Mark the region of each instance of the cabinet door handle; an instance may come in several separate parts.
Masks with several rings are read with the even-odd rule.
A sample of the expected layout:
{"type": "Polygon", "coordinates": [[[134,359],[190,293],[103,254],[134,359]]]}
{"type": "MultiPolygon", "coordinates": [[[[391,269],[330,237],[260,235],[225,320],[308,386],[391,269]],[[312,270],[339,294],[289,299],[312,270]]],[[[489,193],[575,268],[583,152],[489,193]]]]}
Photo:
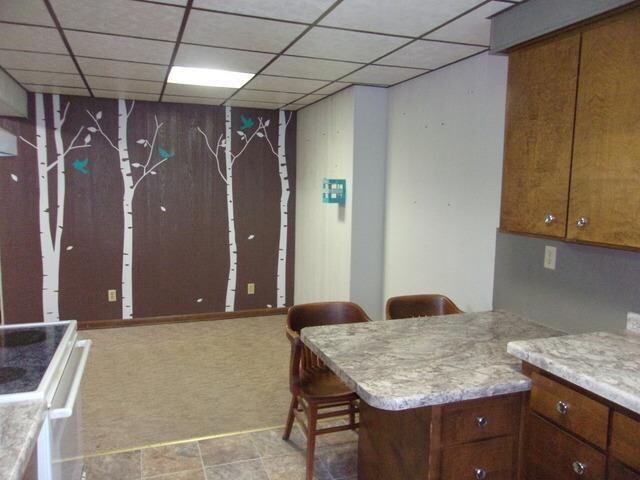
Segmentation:
{"type": "Polygon", "coordinates": [[[559,414],[565,415],[568,413],[569,409],[569,405],[563,401],[558,401],[556,405],[556,409],[559,414]]]}
{"type": "Polygon", "coordinates": [[[588,225],[588,218],[586,217],[579,217],[576,222],[576,224],[577,228],[581,229],[588,225]]]}
{"type": "Polygon", "coordinates": [[[544,218],[544,222],[546,225],[550,225],[554,223],[556,219],[556,216],[551,213],[547,213],[544,218]]]}
{"type": "Polygon", "coordinates": [[[574,461],[572,465],[573,471],[578,475],[584,475],[587,469],[587,465],[585,463],[578,461],[574,461]]]}
{"type": "Polygon", "coordinates": [[[487,475],[487,473],[485,469],[481,468],[476,468],[474,471],[476,480],[482,480],[486,479],[487,475]]]}
{"type": "Polygon", "coordinates": [[[476,417],[476,425],[481,428],[486,426],[488,423],[488,418],[484,416],[480,416],[476,417]]]}

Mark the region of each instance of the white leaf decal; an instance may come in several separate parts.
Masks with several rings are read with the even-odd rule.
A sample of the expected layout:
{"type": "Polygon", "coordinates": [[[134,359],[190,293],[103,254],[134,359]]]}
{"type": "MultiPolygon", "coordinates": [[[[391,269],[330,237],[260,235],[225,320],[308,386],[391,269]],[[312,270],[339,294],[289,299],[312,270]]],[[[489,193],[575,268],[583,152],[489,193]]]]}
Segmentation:
{"type": "Polygon", "coordinates": [[[66,251],[69,251],[73,249],[74,247],[71,245],[66,247],[66,251]]]}
{"type": "Polygon", "coordinates": [[[141,139],[143,138],[139,139],[135,142],[138,144],[144,144],[146,143],[146,139],[141,139]]]}
{"type": "Polygon", "coordinates": [[[84,139],[84,143],[87,144],[89,143],[91,139],[91,135],[89,134],[87,134],[84,139]]]}
{"type": "Polygon", "coordinates": [[[225,148],[226,146],[226,140],[223,140],[220,145],[221,145],[221,147],[225,148]]]}
{"type": "Polygon", "coordinates": [[[96,114],[96,119],[99,120],[102,118],[102,111],[98,111],[96,114]]]}
{"type": "Polygon", "coordinates": [[[259,137],[264,137],[264,134],[260,133],[262,132],[258,132],[255,134],[259,137]]]}
{"type": "Polygon", "coordinates": [[[272,305],[271,304],[267,304],[266,307],[268,308],[272,308],[272,305]]]}
{"type": "Polygon", "coordinates": [[[201,303],[203,302],[203,298],[199,298],[195,301],[197,301],[197,303],[201,303]]]}
{"type": "Polygon", "coordinates": [[[160,207],[161,211],[166,212],[166,208],[163,206],[160,207]]]}
{"type": "Polygon", "coordinates": [[[248,240],[251,240],[255,238],[255,236],[256,235],[252,234],[248,236],[248,240]]]}
{"type": "Polygon", "coordinates": [[[270,125],[270,119],[268,119],[264,122],[264,126],[267,127],[270,125]]]}
{"type": "Polygon", "coordinates": [[[150,171],[152,172],[148,172],[152,175],[156,175],[158,173],[154,171],[150,171]]]}
{"type": "Polygon", "coordinates": [[[245,135],[246,134],[242,131],[238,130],[237,132],[239,136],[244,137],[245,135]]]}
{"type": "Polygon", "coordinates": [[[9,175],[11,176],[11,178],[14,182],[18,182],[18,176],[14,174],[9,175]]]}
{"type": "Polygon", "coordinates": [[[143,165],[139,164],[141,163],[135,162],[130,165],[135,168],[139,168],[143,165]]]}
{"type": "Polygon", "coordinates": [[[96,133],[97,132],[97,128],[93,127],[88,127],[87,130],[92,133],[96,133]]]}

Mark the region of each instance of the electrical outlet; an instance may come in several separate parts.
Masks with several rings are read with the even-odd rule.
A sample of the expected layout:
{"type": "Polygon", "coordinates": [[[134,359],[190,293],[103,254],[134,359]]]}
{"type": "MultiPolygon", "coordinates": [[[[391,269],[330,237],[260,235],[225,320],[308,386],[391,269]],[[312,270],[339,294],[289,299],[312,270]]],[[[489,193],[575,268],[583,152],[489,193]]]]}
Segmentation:
{"type": "Polygon", "coordinates": [[[556,258],[557,248],[550,246],[545,246],[544,266],[546,269],[555,270],[556,268],[556,258]]]}
{"type": "Polygon", "coordinates": [[[247,294],[251,295],[255,294],[255,283],[248,283],[247,286],[247,294]]]}
{"type": "Polygon", "coordinates": [[[628,312],[627,315],[627,329],[638,331],[640,331],[640,314],[638,313],[632,312],[628,312]]]}
{"type": "Polygon", "coordinates": [[[111,302],[116,302],[117,300],[117,293],[115,289],[112,289],[108,290],[108,301],[111,302]]]}

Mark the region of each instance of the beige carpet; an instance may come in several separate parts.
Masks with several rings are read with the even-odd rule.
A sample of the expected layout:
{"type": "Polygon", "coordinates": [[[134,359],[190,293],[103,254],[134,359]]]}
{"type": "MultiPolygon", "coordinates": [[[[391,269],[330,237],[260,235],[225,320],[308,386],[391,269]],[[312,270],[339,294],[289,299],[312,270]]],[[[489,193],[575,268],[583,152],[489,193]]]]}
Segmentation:
{"type": "Polygon", "coordinates": [[[174,441],[280,425],[284,424],[289,400],[288,385],[289,346],[284,334],[285,322],[283,315],[216,321],[85,331],[80,336],[94,341],[83,384],[82,399],[84,450],[87,455],[174,441]]]}

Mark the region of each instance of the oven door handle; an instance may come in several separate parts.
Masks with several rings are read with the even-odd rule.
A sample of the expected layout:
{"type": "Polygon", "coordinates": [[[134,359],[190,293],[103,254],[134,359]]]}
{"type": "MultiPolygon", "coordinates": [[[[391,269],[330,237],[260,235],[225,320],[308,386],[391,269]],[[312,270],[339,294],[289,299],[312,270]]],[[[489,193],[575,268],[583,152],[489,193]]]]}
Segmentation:
{"type": "Polygon", "coordinates": [[[70,417],[73,413],[73,409],[79,390],[84,371],[88,358],[92,343],[91,340],[78,340],[74,348],[82,348],[83,352],[74,375],[68,394],[63,407],[50,410],[49,415],[49,419],[58,419],[70,417]]]}

